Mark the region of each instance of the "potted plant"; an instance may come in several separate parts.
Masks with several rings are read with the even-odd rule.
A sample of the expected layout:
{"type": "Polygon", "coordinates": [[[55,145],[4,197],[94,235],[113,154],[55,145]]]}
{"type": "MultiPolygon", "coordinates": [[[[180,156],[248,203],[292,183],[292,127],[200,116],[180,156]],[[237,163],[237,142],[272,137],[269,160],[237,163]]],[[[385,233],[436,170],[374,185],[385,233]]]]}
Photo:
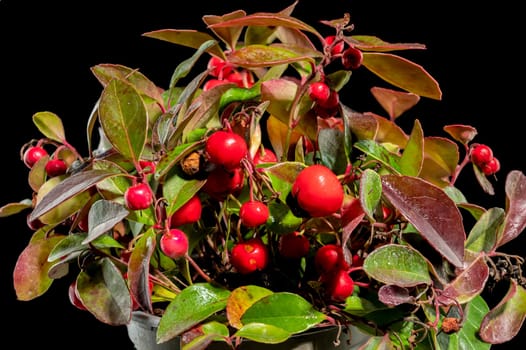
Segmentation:
{"type": "Polygon", "coordinates": [[[43,137],[24,143],[19,154],[29,170],[30,198],[0,207],[1,216],[24,213],[34,233],[17,262],[13,275],[17,298],[30,301],[50,291],[54,279],[69,278],[71,303],[109,325],[129,325],[142,315],[155,322],[155,342],[162,345],[175,340],[187,349],[202,349],[209,345],[234,348],[248,344],[281,344],[314,330],[352,327],[350,340],[358,329],[367,336],[366,347],[421,348],[443,349],[453,346],[482,349],[508,341],[518,334],[526,314],[522,258],[499,251],[502,246],[517,237],[525,228],[526,179],[520,170],[506,175],[506,202],[503,208],[486,208],[468,201],[457,184],[460,172],[470,170],[481,191],[493,194],[492,178],[501,168],[490,146],[476,142],[477,129],[467,124],[444,125],[445,136],[428,135],[417,118],[407,130],[398,125],[399,118],[422,99],[442,99],[439,83],[421,66],[397,53],[426,48],[422,43],[389,43],[375,36],[355,35],[349,15],[322,21],[323,31],[293,16],[294,4],[277,13],[247,13],[243,10],[202,17],[208,31],[162,29],[143,34],[147,37],[193,48],[195,53],[181,62],[172,74],[169,86],[161,88],[136,69],[116,64],[98,64],[91,69],[103,88],[87,124],[88,154],[83,156],[67,138],[59,115],[46,111],[33,114],[33,121],[43,137]],[[386,83],[370,90],[386,114],[351,109],[352,96],[341,94],[357,69],[367,70],[386,83]],[[510,284],[501,302],[491,308],[481,295],[496,282],[510,284]]]}

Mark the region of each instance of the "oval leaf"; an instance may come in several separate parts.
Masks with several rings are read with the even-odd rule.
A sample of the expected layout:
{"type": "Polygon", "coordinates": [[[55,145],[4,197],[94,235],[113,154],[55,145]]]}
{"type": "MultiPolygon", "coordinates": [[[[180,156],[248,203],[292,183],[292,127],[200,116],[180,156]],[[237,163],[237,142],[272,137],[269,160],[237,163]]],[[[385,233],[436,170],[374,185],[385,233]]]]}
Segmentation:
{"type": "Polygon", "coordinates": [[[83,242],[85,244],[89,243],[109,230],[128,215],[129,211],[122,205],[118,203],[106,200],[99,200],[91,205],[88,217],[88,226],[89,230],[88,235],[83,242]]]}
{"type": "Polygon", "coordinates": [[[368,216],[370,218],[374,220],[374,213],[380,201],[382,192],[382,187],[381,180],[379,174],[371,169],[366,169],[362,174],[360,180],[360,202],[363,210],[368,216]]]}
{"type": "Polygon", "coordinates": [[[505,189],[507,198],[507,202],[509,205],[505,219],[504,227],[499,241],[497,247],[501,246],[518,236],[523,231],[526,229],[526,215],[523,214],[526,212],[526,176],[521,171],[513,170],[507,175],[505,189]]]}
{"type": "Polygon", "coordinates": [[[281,343],[287,340],[291,335],[291,333],[281,328],[272,325],[261,323],[249,323],[241,328],[238,332],[235,333],[235,336],[244,338],[261,343],[272,344],[276,344],[281,343]]]}
{"type": "Polygon", "coordinates": [[[65,133],[63,124],[60,118],[55,114],[51,112],[38,112],[33,115],[33,121],[42,134],[48,138],[61,143],[64,143],[65,139],[65,133]]]}
{"type": "Polygon", "coordinates": [[[241,317],[247,309],[260,299],[273,293],[271,290],[261,287],[252,285],[237,288],[231,293],[226,306],[227,315],[230,325],[238,329],[242,327],[241,317]]]}

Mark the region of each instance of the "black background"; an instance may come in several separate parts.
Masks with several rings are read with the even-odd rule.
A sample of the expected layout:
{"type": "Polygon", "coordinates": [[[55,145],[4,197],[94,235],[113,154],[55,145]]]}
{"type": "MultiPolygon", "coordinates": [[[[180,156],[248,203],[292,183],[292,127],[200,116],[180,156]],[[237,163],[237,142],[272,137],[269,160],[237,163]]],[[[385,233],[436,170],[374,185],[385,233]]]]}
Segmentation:
{"type": "MultiPolygon", "coordinates": [[[[20,162],[19,150],[23,143],[40,136],[30,117],[36,112],[48,110],[60,115],[65,125],[67,139],[83,153],[86,146],[85,123],[102,89],[88,68],[100,63],[117,63],[138,69],[161,87],[166,87],[177,63],[191,55],[193,51],[140,35],[145,32],[165,28],[206,30],[200,16],[210,14],[220,15],[243,7],[248,13],[259,11],[275,12],[289,5],[293,1],[156,1],[49,1],[0,0],[0,98],[2,185],[0,204],[22,200],[30,195],[25,166],[20,162]]],[[[472,171],[468,169],[461,178],[469,192],[468,200],[479,202],[486,207],[495,206],[504,207],[505,197],[503,187],[506,174],[512,169],[526,170],[526,164],[523,152],[524,82],[522,29],[519,5],[489,3],[482,5],[457,7],[458,1],[386,1],[384,5],[376,1],[325,0],[321,1],[301,0],[292,14],[322,30],[326,30],[317,20],[339,18],[348,11],[355,26],[354,34],[371,34],[391,42],[418,42],[427,45],[427,50],[400,53],[424,66],[439,82],[443,92],[443,101],[422,100],[413,113],[423,124],[426,135],[445,135],[441,128],[445,124],[460,123],[475,126],[479,133],[475,141],[491,145],[503,168],[493,181],[496,193],[493,197],[484,194],[475,183],[472,171]]],[[[67,296],[67,281],[59,280],[53,284],[51,293],[29,302],[17,301],[12,284],[12,272],[18,255],[26,245],[31,233],[23,215],[1,219],[0,302],[3,319],[2,337],[23,350],[32,344],[59,349],[110,349],[131,349],[125,328],[105,325],[70,305],[67,296]]],[[[368,86],[376,80],[363,69],[352,76],[348,95],[341,97],[345,103],[360,111],[371,110],[382,113],[367,93],[368,86]]],[[[524,238],[519,238],[505,246],[509,252],[525,255],[524,238]]],[[[518,347],[521,338],[494,348],[510,349],[518,347]]]]}

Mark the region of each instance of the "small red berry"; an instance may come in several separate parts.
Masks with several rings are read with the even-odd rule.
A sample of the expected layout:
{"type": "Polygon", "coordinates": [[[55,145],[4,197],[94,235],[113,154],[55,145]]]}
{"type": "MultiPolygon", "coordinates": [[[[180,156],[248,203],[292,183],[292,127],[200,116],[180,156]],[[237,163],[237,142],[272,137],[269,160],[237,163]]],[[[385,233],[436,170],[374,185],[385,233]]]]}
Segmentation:
{"type": "Polygon", "coordinates": [[[220,130],[213,133],[207,138],[205,146],[205,151],[209,161],[215,164],[224,166],[225,168],[230,170],[239,167],[242,159],[248,154],[248,147],[244,138],[234,132],[220,130]]]}
{"type": "Polygon", "coordinates": [[[67,165],[63,160],[59,159],[51,159],[46,163],[45,168],[45,170],[48,176],[51,177],[59,176],[65,174],[67,170],[67,165]]]}
{"type": "Polygon", "coordinates": [[[225,79],[231,83],[235,83],[238,87],[245,88],[251,88],[254,84],[254,79],[252,73],[246,70],[243,70],[239,71],[233,71],[227,75],[225,75],[225,79]]]}
{"type": "Polygon", "coordinates": [[[127,188],[124,194],[125,205],[131,210],[143,210],[148,208],[153,202],[153,194],[151,188],[145,183],[138,183],[127,188]]]}
{"type": "Polygon", "coordinates": [[[493,153],[492,149],[488,146],[483,144],[476,144],[472,149],[470,154],[470,158],[472,162],[476,165],[480,167],[484,164],[489,162],[493,157],[493,153]]]}
{"type": "Polygon", "coordinates": [[[267,248],[260,238],[253,238],[237,244],[232,248],[230,261],[235,269],[242,274],[248,274],[256,271],[257,270],[262,270],[268,265],[269,253],[267,248]]]}
{"type": "Polygon", "coordinates": [[[352,295],[354,290],[354,282],[346,270],[337,270],[332,272],[331,272],[324,282],[327,295],[333,300],[339,302],[345,302],[346,298],[352,295]]]}
{"type": "Polygon", "coordinates": [[[188,238],[186,234],[181,230],[175,228],[163,233],[160,239],[160,247],[162,252],[167,256],[173,259],[178,259],[184,257],[188,250],[189,244],[188,238]]]}
{"type": "Polygon", "coordinates": [[[281,255],[287,258],[298,259],[307,255],[309,251],[310,247],[310,243],[308,238],[304,235],[298,232],[291,232],[280,237],[279,244],[278,248],[281,255]]]}
{"type": "Polygon", "coordinates": [[[218,79],[209,79],[208,82],[207,80],[203,86],[203,91],[208,91],[217,86],[222,85],[228,84],[232,83],[226,80],[218,79]]]}
{"type": "Polygon", "coordinates": [[[334,244],[328,244],[323,246],[316,251],[314,262],[316,270],[322,275],[326,275],[332,271],[339,270],[344,270],[348,268],[348,264],[345,260],[342,248],[341,246],[334,244]]]}
{"type": "Polygon", "coordinates": [[[482,164],[481,168],[482,172],[486,175],[492,175],[499,171],[500,169],[500,164],[499,160],[495,157],[492,157],[489,161],[483,164],[482,164]]]}
{"type": "Polygon", "coordinates": [[[309,83],[308,91],[309,97],[315,102],[324,104],[329,98],[331,94],[331,90],[327,84],[323,82],[314,82],[310,84],[309,83]]]}
{"type": "Polygon", "coordinates": [[[217,167],[209,173],[204,186],[202,187],[202,191],[209,195],[211,197],[219,201],[223,200],[230,194],[237,196],[240,192],[244,183],[244,176],[243,169],[239,167],[232,170],[227,170],[221,167],[217,167]]]}
{"type": "Polygon", "coordinates": [[[265,148],[264,149],[258,150],[255,154],[253,159],[254,165],[258,165],[264,163],[274,163],[278,162],[278,159],[276,155],[271,149],[265,148]]]}
{"type": "Polygon", "coordinates": [[[225,76],[231,72],[233,68],[231,66],[227,65],[227,62],[221,58],[220,58],[216,56],[212,56],[209,60],[207,66],[210,75],[218,78],[222,80],[225,76]]]}
{"type": "Polygon", "coordinates": [[[194,195],[182,206],[178,209],[171,215],[169,223],[170,227],[175,227],[196,222],[200,219],[202,211],[202,204],[200,199],[198,195],[194,195]]]}
{"type": "Polygon", "coordinates": [[[23,156],[23,160],[26,166],[30,168],[41,158],[48,155],[47,151],[42,147],[38,146],[32,146],[25,151],[23,156]]]}
{"type": "Polygon", "coordinates": [[[362,51],[358,49],[353,47],[349,47],[343,52],[342,57],[342,64],[345,69],[352,70],[358,69],[361,65],[363,61],[363,55],[362,51]]]}
{"type": "Polygon", "coordinates": [[[146,175],[154,173],[156,169],[156,165],[155,162],[148,160],[140,160],[139,162],[141,167],[142,173],[146,175]]]}
{"type": "Polygon", "coordinates": [[[269,210],[266,204],[262,202],[254,200],[250,200],[243,203],[240,208],[239,214],[241,222],[244,226],[251,228],[259,226],[265,224],[269,216],[269,210]]]}
{"type": "Polygon", "coordinates": [[[338,178],[328,167],[320,164],[314,164],[305,168],[299,173],[292,186],[291,194],[296,200],[298,205],[312,217],[322,217],[330,215],[340,210],[344,197],[343,187],[338,178]]]}
{"type": "Polygon", "coordinates": [[[329,46],[333,45],[331,50],[331,54],[333,55],[337,55],[342,53],[345,47],[345,41],[341,40],[335,43],[336,37],[335,35],[332,35],[325,37],[325,46],[329,46]]]}

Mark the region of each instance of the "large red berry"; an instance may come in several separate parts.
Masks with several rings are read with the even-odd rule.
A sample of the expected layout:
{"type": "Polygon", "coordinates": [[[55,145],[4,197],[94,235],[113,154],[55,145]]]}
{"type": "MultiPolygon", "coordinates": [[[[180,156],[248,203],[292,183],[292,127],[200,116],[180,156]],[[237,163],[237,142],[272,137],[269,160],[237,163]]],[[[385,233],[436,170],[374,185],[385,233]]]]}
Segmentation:
{"type": "Polygon", "coordinates": [[[342,205],[344,197],[344,193],[342,185],[336,175],[326,166],[319,164],[315,164],[305,168],[299,173],[294,182],[292,187],[291,194],[296,200],[298,205],[312,217],[323,217],[339,211],[342,205]]]}
{"type": "Polygon", "coordinates": [[[200,199],[198,195],[193,195],[187,202],[171,215],[169,223],[170,227],[175,227],[196,222],[200,219],[202,211],[202,204],[200,199]]]}
{"type": "Polygon", "coordinates": [[[472,162],[476,165],[480,167],[484,164],[489,162],[493,157],[493,153],[492,149],[488,146],[483,144],[477,144],[477,145],[473,147],[470,154],[470,158],[472,162]]]}
{"type": "Polygon", "coordinates": [[[237,196],[240,192],[244,183],[244,176],[243,169],[239,167],[232,170],[227,170],[222,167],[217,167],[209,173],[205,184],[201,190],[213,198],[220,201],[224,200],[230,194],[237,196]]]}
{"type": "Polygon", "coordinates": [[[344,68],[350,70],[354,70],[360,67],[363,61],[363,55],[362,51],[358,49],[353,47],[348,47],[342,54],[342,64],[344,68]]]}
{"type": "Polygon", "coordinates": [[[131,210],[143,210],[148,208],[153,202],[153,194],[151,189],[148,184],[144,183],[137,183],[127,188],[124,194],[125,205],[131,210]]]}
{"type": "Polygon", "coordinates": [[[230,260],[234,268],[241,274],[248,274],[256,271],[257,270],[262,270],[267,266],[269,257],[268,249],[267,248],[260,238],[253,238],[251,239],[237,244],[232,248],[230,260]]]}
{"type": "Polygon", "coordinates": [[[173,259],[178,259],[184,257],[188,250],[189,244],[188,238],[185,232],[179,229],[174,228],[167,231],[163,233],[160,239],[160,247],[162,252],[167,256],[173,259]]]}
{"type": "Polygon", "coordinates": [[[316,251],[314,262],[316,270],[319,272],[322,277],[326,276],[330,272],[338,270],[344,270],[348,268],[348,264],[345,260],[344,254],[341,246],[334,244],[328,244],[323,246],[316,251]]]}
{"type": "Polygon", "coordinates": [[[239,167],[242,159],[247,155],[248,147],[244,138],[234,132],[220,130],[215,132],[207,138],[205,146],[206,155],[211,163],[224,166],[227,169],[233,169],[239,167]]]}
{"type": "Polygon", "coordinates": [[[51,177],[59,176],[65,174],[67,170],[67,165],[63,160],[59,159],[51,159],[46,163],[45,168],[45,170],[48,176],[51,177]]]}
{"type": "Polygon", "coordinates": [[[337,270],[330,273],[325,280],[324,284],[327,295],[333,300],[339,302],[344,302],[346,298],[352,295],[354,290],[354,282],[346,270],[337,270]]]}
{"type": "Polygon", "coordinates": [[[314,82],[309,85],[308,90],[309,97],[314,101],[318,103],[325,103],[329,98],[331,94],[331,90],[327,84],[323,82],[314,82]]]}
{"type": "Polygon", "coordinates": [[[47,151],[42,147],[40,146],[32,146],[25,151],[23,156],[23,160],[26,166],[30,168],[41,158],[48,155],[47,151]]]}
{"type": "Polygon", "coordinates": [[[278,249],[280,254],[284,257],[294,259],[298,259],[307,255],[309,251],[310,247],[310,243],[308,238],[304,235],[298,232],[291,232],[280,237],[278,249]]]}
{"type": "Polygon", "coordinates": [[[241,222],[244,226],[251,228],[259,226],[265,224],[269,216],[269,210],[266,204],[260,201],[252,200],[243,203],[240,208],[239,214],[241,222]]]}
{"type": "Polygon", "coordinates": [[[263,148],[265,149],[258,150],[255,154],[253,159],[254,165],[258,165],[264,163],[276,163],[278,160],[277,156],[272,150],[268,148],[263,148]]]}

